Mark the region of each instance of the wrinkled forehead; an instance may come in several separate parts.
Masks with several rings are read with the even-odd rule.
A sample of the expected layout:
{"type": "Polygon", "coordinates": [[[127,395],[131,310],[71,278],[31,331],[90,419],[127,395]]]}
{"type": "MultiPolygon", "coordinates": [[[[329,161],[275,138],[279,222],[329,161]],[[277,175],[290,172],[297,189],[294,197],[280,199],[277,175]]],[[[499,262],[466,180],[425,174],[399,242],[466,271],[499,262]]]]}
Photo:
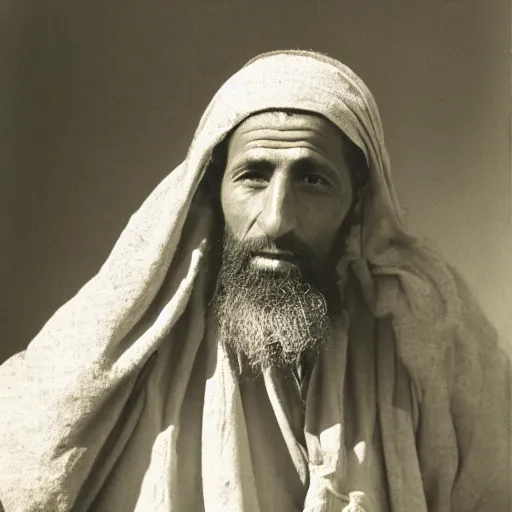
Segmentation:
{"type": "Polygon", "coordinates": [[[254,147],[264,147],[272,149],[300,147],[320,150],[327,153],[341,150],[343,133],[331,122],[320,115],[310,112],[273,110],[250,115],[240,123],[232,132],[229,137],[229,145],[230,151],[237,151],[254,147]]]}
{"type": "Polygon", "coordinates": [[[318,113],[295,109],[293,110],[271,109],[267,111],[253,113],[248,116],[233,130],[233,134],[242,137],[254,133],[269,134],[273,132],[280,132],[285,138],[287,134],[290,138],[301,135],[314,137],[321,139],[339,136],[340,130],[329,120],[318,113]]]}

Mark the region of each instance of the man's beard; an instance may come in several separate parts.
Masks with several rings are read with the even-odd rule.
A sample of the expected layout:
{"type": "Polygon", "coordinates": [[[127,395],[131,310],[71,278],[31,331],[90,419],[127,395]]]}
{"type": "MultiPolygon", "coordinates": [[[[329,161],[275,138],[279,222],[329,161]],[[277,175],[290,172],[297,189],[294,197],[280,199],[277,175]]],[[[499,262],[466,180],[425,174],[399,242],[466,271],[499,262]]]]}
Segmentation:
{"type": "Polygon", "coordinates": [[[276,240],[262,238],[239,243],[227,229],[224,234],[221,266],[218,277],[217,288],[211,303],[218,325],[218,341],[222,343],[231,359],[238,364],[240,372],[247,365],[256,374],[270,367],[291,367],[312,359],[330,339],[331,316],[339,309],[339,293],[334,265],[330,271],[326,271],[326,265],[317,261],[308,249],[294,237],[286,237],[276,240]],[[254,254],[273,250],[286,251],[293,255],[294,265],[286,272],[260,269],[251,264],[254,254]]]}

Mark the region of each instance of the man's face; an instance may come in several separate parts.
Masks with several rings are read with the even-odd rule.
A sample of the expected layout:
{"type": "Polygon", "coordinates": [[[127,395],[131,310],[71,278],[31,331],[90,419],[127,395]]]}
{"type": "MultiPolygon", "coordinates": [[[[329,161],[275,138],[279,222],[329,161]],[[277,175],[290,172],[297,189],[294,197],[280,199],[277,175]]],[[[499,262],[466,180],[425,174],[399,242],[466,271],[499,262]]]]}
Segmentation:
{"type": "Polygon", "coordinates": [[[217,288],[212,304],[218,320],[220,340],[230,351],[256,369],[297,364],[318,351],[330,337],[330,315],[338,310],[339,296],[335,266],[343,248],[339,236],[352,199],[352,188],[343,139],[338,129],[322,118],[305,114],[286,115],[283,111],[256,115],[248,119],[233,132],[228,148],[227,162],[221,185],[221,204],[224,217],[224,237],[222,259],[217,288]]]}
{"type": "MultiPolygon", "coordinates": [[[[348,163],[344,153],[343,140],[338,129],[326,120],[316,115],[304,114],[289,115],[283,112],[269,112],[251,116],[235,130],[230,140],[226,166],[221,186],[221,203],[226,227],[239,242],[243,243],[264,237],[277,242],[281,239],[295,239],[313,255],[317,265],[323,265],[327,263],[343,221],[350,207],[352,199],[352,189],[348,163]]],[[[277,252],[255,254],[251,264],[258,268],[284,272],[294,263],[285,252],[277,252]]]]}

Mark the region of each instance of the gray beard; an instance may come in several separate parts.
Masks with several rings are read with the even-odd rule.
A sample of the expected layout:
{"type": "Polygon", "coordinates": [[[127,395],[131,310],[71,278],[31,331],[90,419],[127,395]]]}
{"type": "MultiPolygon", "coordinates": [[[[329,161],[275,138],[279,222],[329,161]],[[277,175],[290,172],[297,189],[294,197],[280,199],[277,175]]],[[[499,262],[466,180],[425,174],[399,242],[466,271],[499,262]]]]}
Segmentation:
{"type": "Polygon", "coordinates": [[[304,277],[306,273],[297,268],[285,273],[257,269],[250,265],[252,251],[256,248],[268,248],[269,241],[258,241],[250,247],[241,244],[226,232],[223,247],[222,262],[218,277],[217,288],[211,303],[218,327],[218,341],[223,345],[231,359],[238,367],[239,372],[248,367],[257,374],[270,367],[293,367],[314,358],[330,339],[331,322],[330,311],[335,308],[338,292],[335,278],[317,279],[319,286],[304,277]]]}

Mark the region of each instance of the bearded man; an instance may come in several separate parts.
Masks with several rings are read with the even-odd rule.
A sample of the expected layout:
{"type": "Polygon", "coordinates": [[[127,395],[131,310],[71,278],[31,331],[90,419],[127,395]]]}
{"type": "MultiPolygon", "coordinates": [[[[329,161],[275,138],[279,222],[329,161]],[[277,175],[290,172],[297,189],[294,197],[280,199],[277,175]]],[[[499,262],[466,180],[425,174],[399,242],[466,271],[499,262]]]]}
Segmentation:
{"type": "Polygon", "coordinates": [[[184,162],[157,187],[130,221],[100,272],[54,315],[28,347],[1,366],[0,497],[7,511],[232,511],[459,512],[510,511],[510,363],[498,345],[496,335],[460,277],[425,242],[407,232],[394,191],[377,105],[367,87],[348,67],[322,54],[300,51],[285,51],[259,55],[226,82],[206,109],[184,162]]]}

